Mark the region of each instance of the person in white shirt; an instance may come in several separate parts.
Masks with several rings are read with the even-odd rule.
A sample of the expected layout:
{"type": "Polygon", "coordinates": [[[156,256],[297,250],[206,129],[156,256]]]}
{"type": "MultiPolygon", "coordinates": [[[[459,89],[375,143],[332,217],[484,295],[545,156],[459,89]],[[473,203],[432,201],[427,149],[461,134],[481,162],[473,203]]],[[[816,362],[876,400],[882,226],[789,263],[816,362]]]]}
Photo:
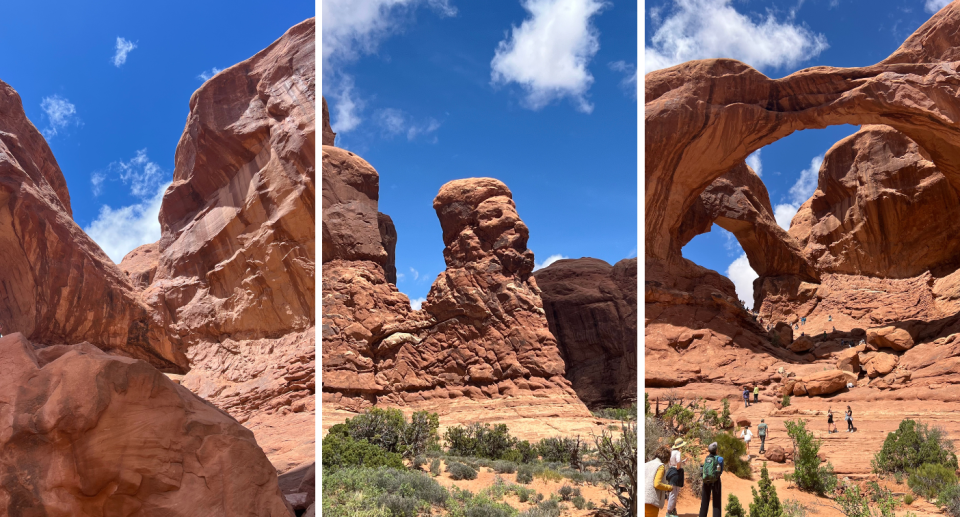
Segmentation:
{"type": "Polygon", "coordinates": [[[745,442],[748,454],[749,456],[750,442],[752,440],[753,434],[750,429],[749,424],[742,430],[741,437],[745,442]]]}

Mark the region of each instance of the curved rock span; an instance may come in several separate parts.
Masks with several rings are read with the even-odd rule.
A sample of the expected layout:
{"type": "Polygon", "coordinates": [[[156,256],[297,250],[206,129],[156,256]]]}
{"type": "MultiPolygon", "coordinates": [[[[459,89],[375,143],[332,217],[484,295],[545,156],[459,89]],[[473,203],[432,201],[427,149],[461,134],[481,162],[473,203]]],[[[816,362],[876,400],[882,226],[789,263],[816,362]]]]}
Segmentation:
{"type": "Polygon", "coordinates": [[[570,380],[579,398],[590,408],[619,406],[624,407],[637,402],[637,259],[624,259],[612,266],[602,260],[589,258],[559,260],[533,274],[540,288],[543,305],[551,333],[556,337],[566,368],[565,377],[570,380]]]}
{"type": "Polygon", "coordinates": [[[20,333],[0,337],[0,439],[0,513],[11,516],[46,515],[133,515],[292,516],[280,492],[276,471],[254,439],[253,433],[222,411],[177,384],[143,361],[107,354],[90,344],[53,346],[37,349],[20,333]]]}
{"type": "Polygon", "coordinates": [[[533,254],[526,246],[529,231],[518,215],[509,189],[497,179],[479,178],[452,181],[441,188],[433,205],[442,226],[446,269],[434,283],[420,311],[412,311],[408,299],[387,279],[388,249],[395,237],[381,235],[377,206],[379,175],[365,160],[343,149],[323,146],[323,363],[324,404],[332,409],[357,411],[374,404],[430,409],[443,415],[471,413],[482,418],[489,407],[502,407],[521,415],[590,416],[564,376],[565,370],[557,342],[549,330],[537,284],[532,274],[533,254]]]}
{"type": "Polygon", "coordinates": [[[743,63],[721,59],[690,62],[646,75],[646,379],[651,390],[682,388],[685,393],[706,393],[706,382],[729,394],[746,385],[762,385],[766,395],[832,396],[837,400],[858,401],[917,396],[925,400],[955,401],[944,388],[954,381],[949,366],[957,359],[953,344],[960,329],[960,250],[957,243],[960,127],[960,35],[960,3],[954,2],[937,13],[890,57],[874,66],[849,69],[816,67],[771,80],[743,63]],[[858,132],[836,143],[825,155],[816,192],[800,209],[786,233],[775,224],[764,187],[743,161],[750,153],[797,130],[846,123],[862,125],[858,132]],[[715,223],[735,233],[759,277],[755,282],[755,315],[739,305],[731,282],[682,258],[680,247],[715,223]]]}

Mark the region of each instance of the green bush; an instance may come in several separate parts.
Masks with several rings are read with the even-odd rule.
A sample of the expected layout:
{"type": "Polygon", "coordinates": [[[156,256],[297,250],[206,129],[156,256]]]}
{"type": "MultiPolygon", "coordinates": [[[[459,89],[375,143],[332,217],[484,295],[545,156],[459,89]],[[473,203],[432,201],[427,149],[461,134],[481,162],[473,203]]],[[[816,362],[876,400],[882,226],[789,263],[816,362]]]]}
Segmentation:
{"type": "Polygon", "coordinates": [[[837,479],[829,462],[825,466],[821,466],[822,461],[818,456],[822,441],[814,437],[812,433],[806,430],[806,423],[800,419],[794,422],[789,421],[785,422],[789,435],[793,442],[795,451],[794,458],[795,469],[791,479],[801,490],[813,492],[819,495],[824,495],[833,491],[837,483],[837,479]]]}
{"type": "Polygon", "coordinates": [[[533,480],[533,469],[528,466],[521,466],[518,470],[516,478],[517,483],[526,484],[530,484],[533,480]]]}
{"type": "Polygon", "coordinates": [[[733,427],[734,423],[731,417],[730,408],[730,401],[725,397],[722,401],[722,410],[721,414],[717,420],[718,429],[728,429],[733,427]]]}
{"type": "Polygon", "coordinates": [[[515,463],[528,463],[537,459],[538,457],[538,453],[535,446],[531,445],[529,441],[525,440],[515,442],[514,447],[502,455],[502,460],[511,461],[515,463]]]}
{"type": "Polygon", "coordinates": [[[847,488],[842,495],[836,497],[835,502],[839,505],[842,512],[848,517],[895,517],[895,510],[899,504],[897,499],[893,495],[891,491],[882,489],[869,495],[864,492],[858,486],[854,485],[847,488]]]}
{"type": "Polygon", "coordinates": [[[790,406],[791,402],[791,398],[789,394],[785,394],[782,398],[782,407],[786,407],[790,406]]]}
{"type": "Polygon", "coordinates": [[[322,469],[332,471],[337,469],[353,467],[366,467],[375,468],[383,466],[401,470],[405,468],[400,454],[389,452],[378,446],[363,440],[354,440],[352,437],[329,433],[322,441],[322,469]]]}
{"type": "Polygon", "coordinates": [[[808,510],[803,504],[796,500],[789,499],[782,502],[782,517],[806,517],[808,510]]]}
{"type": "Polygon", "coordinates": [[[764,462],[761,471],[761,477],[758,484],[759,488],[759,493],[755,487],[751,487],[753,498],[753,502],[750,503],[750,517],[781,517],[782,513],[782,508],[775,488],[769,477],[766,462],[764,462]]]}
{"type": "Polygon", "coordinates": [[[422,411],[413,413],[408,423],[400,409],[375,407],[363,413],[331,428],[328,435],[349,436],[355,440],[364,440],[389,452],[401,454],[404,458],[414,458],[425,453],[428,448],[438,440],[437,430],[439,426],[438,414],[422,411]]]}
{"type": "Polygon", "coordinates": [[[496,473],[501,474],[508,474],[516,472],[517,468],[517,464],[510,461],[497,460],[492,463],[491,467],[496,473]]]}
{"type": "Polygon", "coordinates": [[[510,435],[506,424],[498,424],[492,427],[488,424],[473,423],[466,427],[460,426],[448,428],[443,438],[450,454],[461,456],[470,456],[495,460],[503,458],[519,441],[510,435]]]}
{"type": "Polygon", "coordinates": [[[470,480],[476,479],[478,474],[475,469],[465,464],[458,462],[454,462],[447,464],[446,470],[450,473],[450,477],[455,480],[461,480],[465,479],[470,480]]]}
{"type": "Polygon", "coordinates": [[[571,499],[573,490],[569,485],[564,485],[560,488],[558,493],[562,501],[568,501],[571,499]]]}
{"type": "Polygon", "coordinates": [[[739,500],[733,493],[728,495],[728,501],[726,506],[726,510],[725,517],[746,517],[746,513],[739,500]]]}
{"type": "Polygon", "coordinates": [[[388,493],[380,495],[377,501],[378,504],[387,508],[390,512],[391,516],[398,517],[416,517],[421,507],[421,501],[416,498],[397,494],[388,493]]]}
{"type": "Polygon", "coordinates": [[[464,513],[464,517],[512,517],[513,513],[511,509],[503,505],[490,502],[484,502],[468,508],[464,513]]]}
{"type": "Polygon", "coordinates": [[[585,444],[580,441],[579,436],[575,439],[566,437],[555,437],[541,439],[537,446],[537,451],[545,462],[553,462],[569,464],[572,468],[579,469],[582,467],[582,460],[585,448],[585,444]]]}
{"type": "Polygon", "coordinates": [[[645,432],[644,437],[645,457],[644,462],[652,461],[657,456],[657,452],[664,444],[672,442],[673,434],[660,420],[653,416],[647,416],[645,419],[645,432]]]}
{"type": "Polygon", "coordinates": [[[881,449],[871,462],[875,473],[905,472],[915,469],[924,464],[937,464],[946,466],[956,471],[958,467],[957,457],[952,443],[941,428],[929,426],[910,419],[904,419],[900,424],[897,431],[888,434],[881,449]]]}
{"type": "Polygon", "coordinates": [[[912,494],[905,494],[904,497],[904,503],[907,505],[911,505],[914,501],[915,500],[912,494]]]}
{"type": "Polygon", "coordinates": [[[936,503],[939,506],[943,509],[945,513],[951,517],[960,517],[960,485],[953,485],[941,491],[936,503]]]}
{"type": "Polygon", "coordinates": [[[583,510],[585,508],[586,504],[586,500],[581,496],[577,496],[573,497],[572,502],[575,508],[579,510],[583,510]]]}
{"type": "Polygon", "coordinates": [[[322,483],[323,497],[323,516],[344,517],[387,517],[392,515],[413,516],[421,509],[445,504],[450,494],[426,473],[381,467],[382,468],[347,468],[324,472],[322,483]]]}
{"type": "MultiPolygon", "coordinates": [[[[624,408],[618,407],[604,408],[593,410],[592,413],[595,417],[615,420],[628,421],[637,421],[637,406],[635,402],[628,407],[624,408]]],[[[646,414],[649,414],[649,401],[647,397],[647,409],[646,414]]]]}
{"type": "Polygon", "coordinates": [[[935,500],[944,489],[957,484],[957,477],[954,470],[943,465],[926,463],[911,471],[908,478],[908,485],[914,494],[925,498],[931,501],[935,500]]]}
{"type": "Polygon", "coordinates": [[[731,473],[742,479],[752,479],[752,471],[749,463],[743,460],[742,456],[746,455],[746,443],[729,433],[722,432],[717,434],[715,438],[718,445],[718,455],[724,457],[724,471],[731,473]]]}
{"type": "Polygon", "coordinates": [[[430,463],[430,467],[429,467],[431,475],[435,476],[439,476],[441,472],[440,469],[441,463],[439,458],[434,458],[430,463]]]}

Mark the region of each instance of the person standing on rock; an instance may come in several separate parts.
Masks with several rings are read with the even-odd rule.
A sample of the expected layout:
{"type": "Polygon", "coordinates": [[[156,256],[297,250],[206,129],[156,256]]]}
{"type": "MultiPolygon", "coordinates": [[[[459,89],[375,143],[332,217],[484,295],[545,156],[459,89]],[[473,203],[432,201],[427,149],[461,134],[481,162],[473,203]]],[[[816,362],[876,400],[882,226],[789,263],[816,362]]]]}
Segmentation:
{"type": "Polygon", "coordinates": [[[703,482],[702,487],[701,504],[699,517],[707,517],[711,496],[713,500],[713,513],[712,517],[721,517],[721,491],[721,476],[723,472],[723,458],[717,455],[718,444],[714,442],[708,445],[708,455],[703,464],[701,472],[703,482]]]}
{"type": "Polygon", "coordinates": [[[834,422],[834,416],[832,410],[832,408],[828,408],[828,434],[832,433],[833,432],[838,432],[838,430],[834,422]],[[833,426],[834,431],[831,431],[831,426],[833,426]]]}
{"type": "Polygon", "coordinates": [[[806,318],[805,317],[801,317],[801,325],[805,325],[806,318]]]}
{"type": "Polygon", "coordinates": [[[832,315],[828,315],[828,322],[832,322],[832,315]]]}
{"type": "Polygon", "coordinates": [[[744,390],[743,393],[743,397],[745,404],[745,408],[751,407],[750,406],[750,394],[749,387],[744,386],[744,390]]]}
{"type": "Polygon", "coordinates": [[[665,449],[662,451],[658,452],[658,456],[645,464],[645,478],[646,482],[645,495],[645,517],[657,517],[666,500],[667,494],[672,491],[675,487],[664,482],[666,469],[663,460],[670,458],[665,449]]]}
{"type": "Polygon", "coordinates": [[[674,487],[668,496],[666,517],[678,517],[676,507],[680,489],[683,485],[684,472],[683,469],[683,462],[681,450],[686,444],[682,438],[678,438],[672,448],[667,473],[667,482],[674,487]]]}
{"type": "Polygon", "coordinates": [[[845,418],[847,422],[848,428],[847,432],[854,432],[855,429],[852,422],[852,411],[849,405],[847,408],[845,415],[845,418]]]}
{"type": "Polygon", "coordinates": [[[753,402],[757,404],[758,400],[760,389],[758,384],[754,388],[753,393],[754,397],[753,402]]]}
{"type": "Polygon", "coordinates": [[[759,454],[763,454],[765,451],[765,439],[767,435],[768,427],[764,419],[761,419],[761,423],[758,426],[758,430],[757,434],[761,441],[759,452],[759,454]]]}

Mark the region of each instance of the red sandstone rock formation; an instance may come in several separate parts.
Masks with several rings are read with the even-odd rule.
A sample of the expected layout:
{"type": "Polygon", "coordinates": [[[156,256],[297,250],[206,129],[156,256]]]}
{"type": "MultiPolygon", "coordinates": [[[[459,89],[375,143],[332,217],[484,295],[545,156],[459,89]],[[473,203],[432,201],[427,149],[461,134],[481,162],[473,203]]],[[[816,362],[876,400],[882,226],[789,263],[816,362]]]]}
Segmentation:
{"type": "Polygon", "coordinates": [[[124,515],[291,516],[278,487],[277,473],[255,441],[253,434],[225,413],[170,380],[145,362],[105,353],[90,344],[52,346],[36,350],[20,333],[0,337],[0,429],[0,513],[12,516],[43,515],[124,515]]]}
{"type": "Polygon", "coordinates": [[[554,337],[550,334],[533,272],[533,254],[526,247],[528,231],[518,215],[509,189],[497,180],[486,178],[453,181],[443,186],[433,204],[443,229],[447,270],[439,275],[420,311],[411,311],[408,299],[387,280],[384,266],[389,262],[377,218],[378,174],[364,161],[346,150],[323,146],[324,253],[323,270],[324,315],[323,332],[324,404],[357,411],[372,404],[409,406],[443,412],[478,410],[490,402],[531,416],[543,412],[575,416],[590,415],[563,376],[565,369],[554,337]]]}
{"type": "Polygon", "coordinates": [[[579,398],[589,407],[627,406],[637,400],[636,370],[637,358],[637,259],[624,259],[611,266],[600,259],[583,258],[560,260],[534,273],[541,295],[550,330],[556,338],[566,366],[566,378],[570,380],[579,398]]]}
{"type": "Polygon", "coordinates": [[[107,350],[142,359],[165,371],[178,372],[187,367],[187,360],[178,345],[179,337],[169,337],[152,317],[150,309],[138,300],[134,287],[126,276],[80,228],[73,220],[65,180],[47,143],[25,115],[18,94],[7,84],[0,82],[0,261],[0,321],[6,332],[20,332],[39,343],[77,343],[86,341],[107,350]]]}
{"type": "Polygon", "coordinates": [[[149,243],[141,246],[131,251],[124,257],[119,265],[120,269],[126,274],[131,284],[137,289],[144,289],[152,283],[155,277],[159,258],[159,254],[158,243],[149,243]]]}
{"type": "Polygon", "coordinates": [[[295,26],[274,43],[250,59],[228,68],[206,83],[192,96],[187,124],[177,148],[173,183],[164,196],[159,217],[162,229],[156,278],[141,296],[161,315],[167,331],[182,338],[191,369],[181,383],[242,421],[257,434],[258,440],[282,472],[314,460],[312,424],[314,407],[315,336],[314,278],[315,270],[315,23],[312,18],[295,26]]]}

